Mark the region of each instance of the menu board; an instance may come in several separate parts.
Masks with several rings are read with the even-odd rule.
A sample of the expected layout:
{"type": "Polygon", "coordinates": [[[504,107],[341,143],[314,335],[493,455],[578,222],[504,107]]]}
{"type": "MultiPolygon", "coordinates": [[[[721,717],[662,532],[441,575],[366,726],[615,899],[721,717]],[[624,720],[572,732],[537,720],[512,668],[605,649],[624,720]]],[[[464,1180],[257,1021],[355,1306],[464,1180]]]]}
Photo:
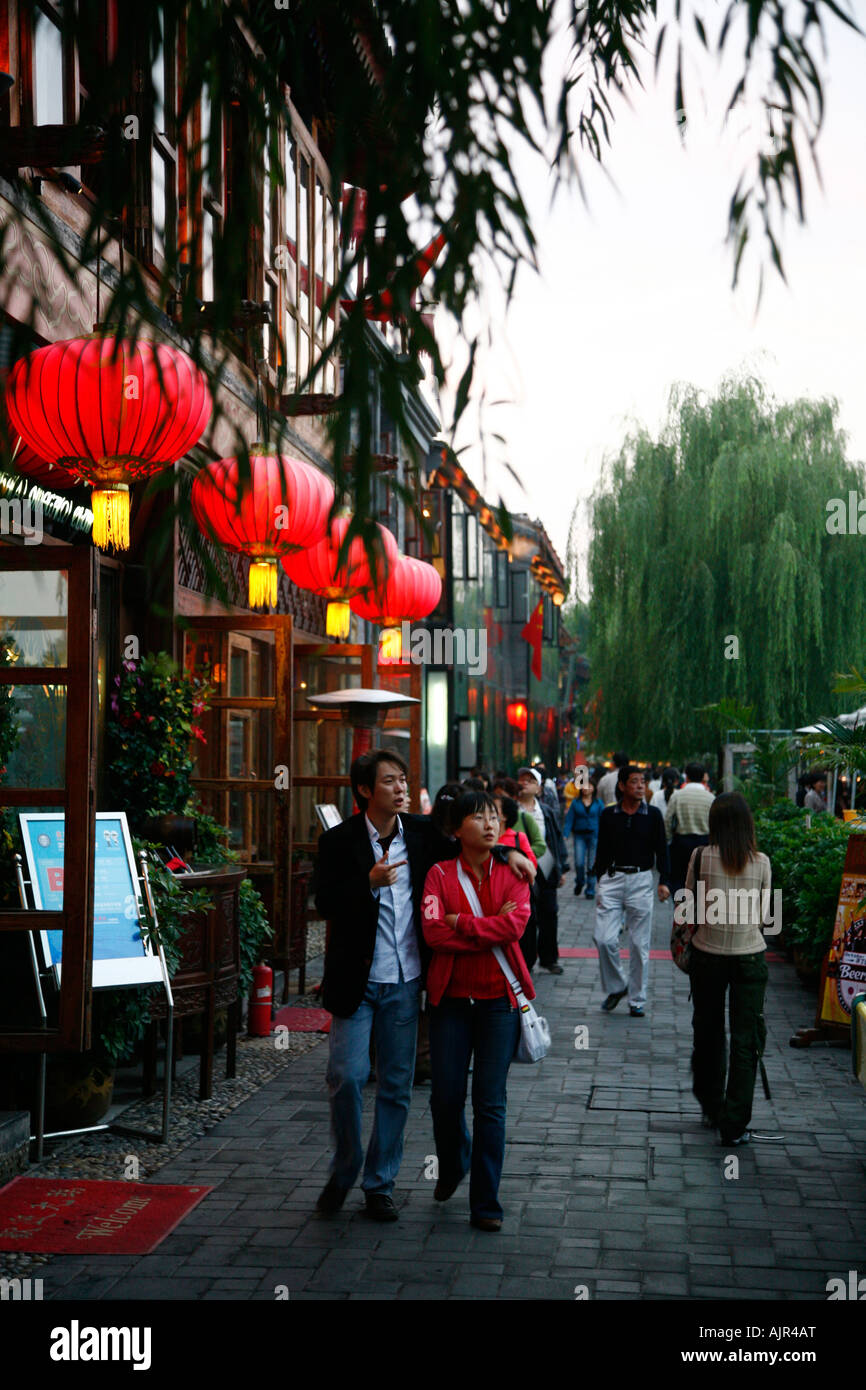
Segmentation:
{"type": "MultiPolygon", "coordinates": [[[[162,975],[159,958],[150,951],[140,929],[143,910],[139,895],[134,858],[125,813],[96,813],[92,984],[94,988],[160,982],[162,975]]],[[[65,823],[63,814],[22,813],[19,817],[35,907],[42,910],[62,910],[64,877],[66,870],[64,855],[65,823]]],[[[61,976],[63,932],[45,931],[39,933],[45,966],[54,968],[58,982],[61,976]]]]}
{"type": "Polygon", "coordinates": [[[819,1017],[821,1022],[850,1025],[853,998],[866,990],[866,914],[860,905],[866,898],[866,835],[852,834],[849,839],[838,901],[833,937],[823,967],[819,1000],[819,1017]]]}

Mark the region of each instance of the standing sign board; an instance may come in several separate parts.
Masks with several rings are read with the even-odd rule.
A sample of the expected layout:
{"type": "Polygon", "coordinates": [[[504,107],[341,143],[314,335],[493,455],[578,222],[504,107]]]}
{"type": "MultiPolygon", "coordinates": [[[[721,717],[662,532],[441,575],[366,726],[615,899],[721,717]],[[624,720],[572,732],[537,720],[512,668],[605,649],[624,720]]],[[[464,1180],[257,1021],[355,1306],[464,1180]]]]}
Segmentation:
{"type": "Polygon", "coordinates": [[[819,1006],[819,1022],[823,1023],[850,1026],[853,999],[866,990],[866,909],[858,907],[866,896],[866,836],[854,833],[849,838],[835,921],[833,938],[822,970],[819,1006]]]}
{"type": "MultiPolygon", "coordinates": [[[[159,956],[151,951],[140,930],[144,914],[138,884],[133,851],[125,813],[96,813],[94,896],[93,962],[93,988],[136,986],[163,982],[159,956]]],[[[65,871],[65,819],[63,814],[21,813],[20,824],[36,909],[62,911],[65,871]]],[[[39,935],[45,968],[53,968],[59,986],[61,976],[63,940],[61,932],[43,930],[39,935]]]]}

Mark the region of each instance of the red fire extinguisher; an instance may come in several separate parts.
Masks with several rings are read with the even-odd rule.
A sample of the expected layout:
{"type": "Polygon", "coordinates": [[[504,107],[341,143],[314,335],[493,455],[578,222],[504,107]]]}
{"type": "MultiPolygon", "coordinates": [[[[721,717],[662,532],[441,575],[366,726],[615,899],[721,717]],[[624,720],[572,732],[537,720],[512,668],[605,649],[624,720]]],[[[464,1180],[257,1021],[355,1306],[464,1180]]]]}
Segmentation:
{"type": "Polygon", "coordinates": [[[265,1037],[271,1035],[271,1017],[273,998],[273,971],[266,963],[260,962],[253,970],[253,980],[248,1013],[248,1032],[250,1036],[265,1037]]]}

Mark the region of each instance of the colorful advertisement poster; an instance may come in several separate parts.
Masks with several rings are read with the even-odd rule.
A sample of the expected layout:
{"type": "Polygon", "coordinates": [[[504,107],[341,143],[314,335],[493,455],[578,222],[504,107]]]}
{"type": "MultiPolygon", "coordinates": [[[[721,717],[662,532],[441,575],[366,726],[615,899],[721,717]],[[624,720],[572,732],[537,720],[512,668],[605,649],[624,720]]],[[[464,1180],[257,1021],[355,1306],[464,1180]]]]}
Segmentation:
{"type": "Polygon", "coordinates": [[[861,863],[851,864],[852,858],[861,859],[861,844],[852,847],[850,843],[840,889],[833,935],[824,970],[819,1016],[821,1022],[850,1025],[853,998],[866,990],[866,907],[860,907],[866,897],[866,876],[861,863]],[[861,871],[852,872],[853,866],[861,871]]]}

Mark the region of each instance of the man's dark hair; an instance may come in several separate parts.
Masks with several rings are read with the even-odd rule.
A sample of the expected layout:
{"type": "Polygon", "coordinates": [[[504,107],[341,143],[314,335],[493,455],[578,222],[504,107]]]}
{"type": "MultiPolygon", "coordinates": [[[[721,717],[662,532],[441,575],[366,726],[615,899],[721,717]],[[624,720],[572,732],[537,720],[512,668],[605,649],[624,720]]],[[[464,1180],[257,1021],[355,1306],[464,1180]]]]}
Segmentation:
{"type": "Polygon", "coordinates": [[[486,792],[488,790],[486,782],[483,777],[477,776],[470,776],[464,780],[463,787],[465,790],[480,791],[486,792]]]}
{"type": "Polygon", "coordinates": [[[515,779],[503,774],[496,778],[493,788],[494,795],[497,790],[501,790],[508,797],[516,800],[519,795],[519,784],[515,779]]]}
{"type": "Polygon", "coordinates": [[[619,768],[619,772],[617,782],[618,786],[623,787],[625,786],[630,776],[637,774],[645,776],[643,769],[636,765],[626,764],[619,768]]]}
{"type": "Polygon", "coordinates": [[[827,780],[827,774],[825,770],[817,769],[810,773],[809,782],[812,787],[816,786],[818,782],[827,780]]]}
{"type": "Polygon", "coordinates": [[[391,763],[399,767],[405,776],[409,777],[409,767],[401,755],[393,749],[385,748],[363,754],[353,762],[350,771],[351,788],[356,802],[364,813],[367,808],[369,798],[360,791],[360,787],[364,786],[371,790],[375,787],[379,765],[384,762],[391,763]]]}
{"type": "Polygon", "coordinates": [[[464,790],[454,803],[451,820],[452,834],[457,831],[465,818],[485,809],[490,809],[498,816],[498,812],[494,798],[487,791],[464,790]]]}
{"type": "Polygon", "coordinates": [[[614,752],[613,759],[614,767],[620,769],[629,766],[629,755],[623,752],[614,752]]]}
{"type": "Polygon", "coordinates": [[[707,769],[701,764],[696,762],[692,762],[685,765],[685,773],[688,781],[693,782],[699,782],[703,780],[707,769]]]}

